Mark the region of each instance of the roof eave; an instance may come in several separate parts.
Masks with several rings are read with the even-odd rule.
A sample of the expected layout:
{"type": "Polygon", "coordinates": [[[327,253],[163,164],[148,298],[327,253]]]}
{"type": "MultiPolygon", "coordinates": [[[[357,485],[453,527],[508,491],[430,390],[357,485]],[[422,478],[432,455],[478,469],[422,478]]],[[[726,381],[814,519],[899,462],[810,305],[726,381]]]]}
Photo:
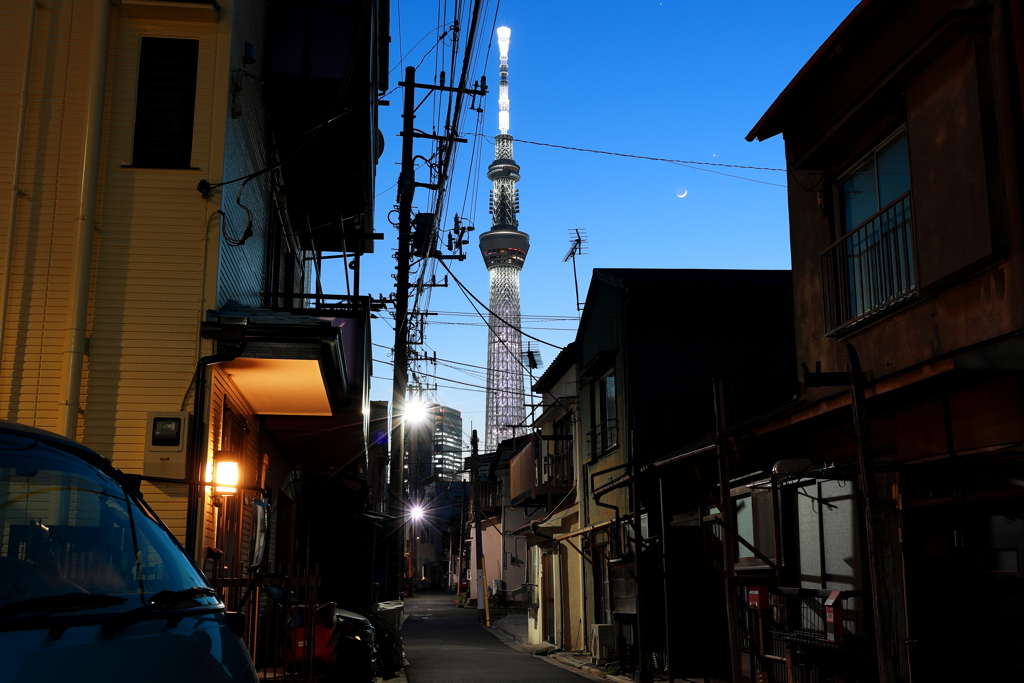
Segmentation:
{"type": "Polygon", "coordinates": [[[851,28],[865,15],[868,9],[876,0],[862,0],[857,5],[810,58],[762,116],[745,138],[749,142],[766,140],[782,132],[781,119],[788,99],[792,99],[812,71],[831,54],[835,46],[847,35],[851,28]]]}

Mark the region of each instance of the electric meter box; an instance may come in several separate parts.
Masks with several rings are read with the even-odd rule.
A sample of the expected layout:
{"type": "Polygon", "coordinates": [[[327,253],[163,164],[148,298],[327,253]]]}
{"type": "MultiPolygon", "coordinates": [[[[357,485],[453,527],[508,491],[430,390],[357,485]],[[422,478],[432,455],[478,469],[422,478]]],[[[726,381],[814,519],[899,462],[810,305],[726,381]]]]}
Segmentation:
{"type": "Polygon", "coordinates": [[[148,476],[178,479],[186,479],[186,458],[190,415],[186,412],[165,411],[161,412],[154,411],[147,413],[146,442],[144,453],[144,461],[143,476],[148,476]]]}

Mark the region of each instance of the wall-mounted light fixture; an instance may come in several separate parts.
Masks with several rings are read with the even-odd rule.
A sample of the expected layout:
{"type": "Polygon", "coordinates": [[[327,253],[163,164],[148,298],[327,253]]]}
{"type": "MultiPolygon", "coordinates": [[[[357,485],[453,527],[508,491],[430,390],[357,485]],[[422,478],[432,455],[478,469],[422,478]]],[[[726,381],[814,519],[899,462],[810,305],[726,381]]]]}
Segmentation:
{"type": "Polygon", "coordinates": [[[218,507],[222,502],[223,496],[236,494],[240,479],[240,459],[237,453],[229,451],[216,451],[214,457],[212,480],[209,485],[213,486],[213,504],[218,507]]]}

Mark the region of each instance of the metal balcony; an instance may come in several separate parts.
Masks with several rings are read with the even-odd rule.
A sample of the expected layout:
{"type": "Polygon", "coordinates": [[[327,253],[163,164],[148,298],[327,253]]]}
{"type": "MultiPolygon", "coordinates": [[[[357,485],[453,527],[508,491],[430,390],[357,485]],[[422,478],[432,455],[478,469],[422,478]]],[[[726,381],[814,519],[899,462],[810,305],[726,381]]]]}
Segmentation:
{"type": "Polygon", "coordinates": [[[915,263],[913,226],[910,196],[908,192],[838,240],[822,253],[822,283],[826,336],[835,336],[896,306],[917,296],[918,286],[915,263]]]}

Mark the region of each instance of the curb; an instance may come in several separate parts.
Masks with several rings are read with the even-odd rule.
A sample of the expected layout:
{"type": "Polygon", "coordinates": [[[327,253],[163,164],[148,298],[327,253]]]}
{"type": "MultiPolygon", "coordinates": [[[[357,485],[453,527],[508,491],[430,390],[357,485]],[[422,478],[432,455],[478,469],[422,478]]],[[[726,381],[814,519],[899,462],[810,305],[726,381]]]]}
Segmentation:
{"type": "Polygon", "coordinates": [[[563,664],[588,673],[599,676],[611,681],[618,683],[634,683],[633,678],[626,676],[609,674],[602,668],[585,662],[581,662],[569,653],[552,653],[547,656],[563,664]]]}
{"type": "Polygon", "coordinates": [[[521,645],[524,644],[519,637],[503,628],[492,623],[491,628],[495,629],[516,642],[521,645]]]}

